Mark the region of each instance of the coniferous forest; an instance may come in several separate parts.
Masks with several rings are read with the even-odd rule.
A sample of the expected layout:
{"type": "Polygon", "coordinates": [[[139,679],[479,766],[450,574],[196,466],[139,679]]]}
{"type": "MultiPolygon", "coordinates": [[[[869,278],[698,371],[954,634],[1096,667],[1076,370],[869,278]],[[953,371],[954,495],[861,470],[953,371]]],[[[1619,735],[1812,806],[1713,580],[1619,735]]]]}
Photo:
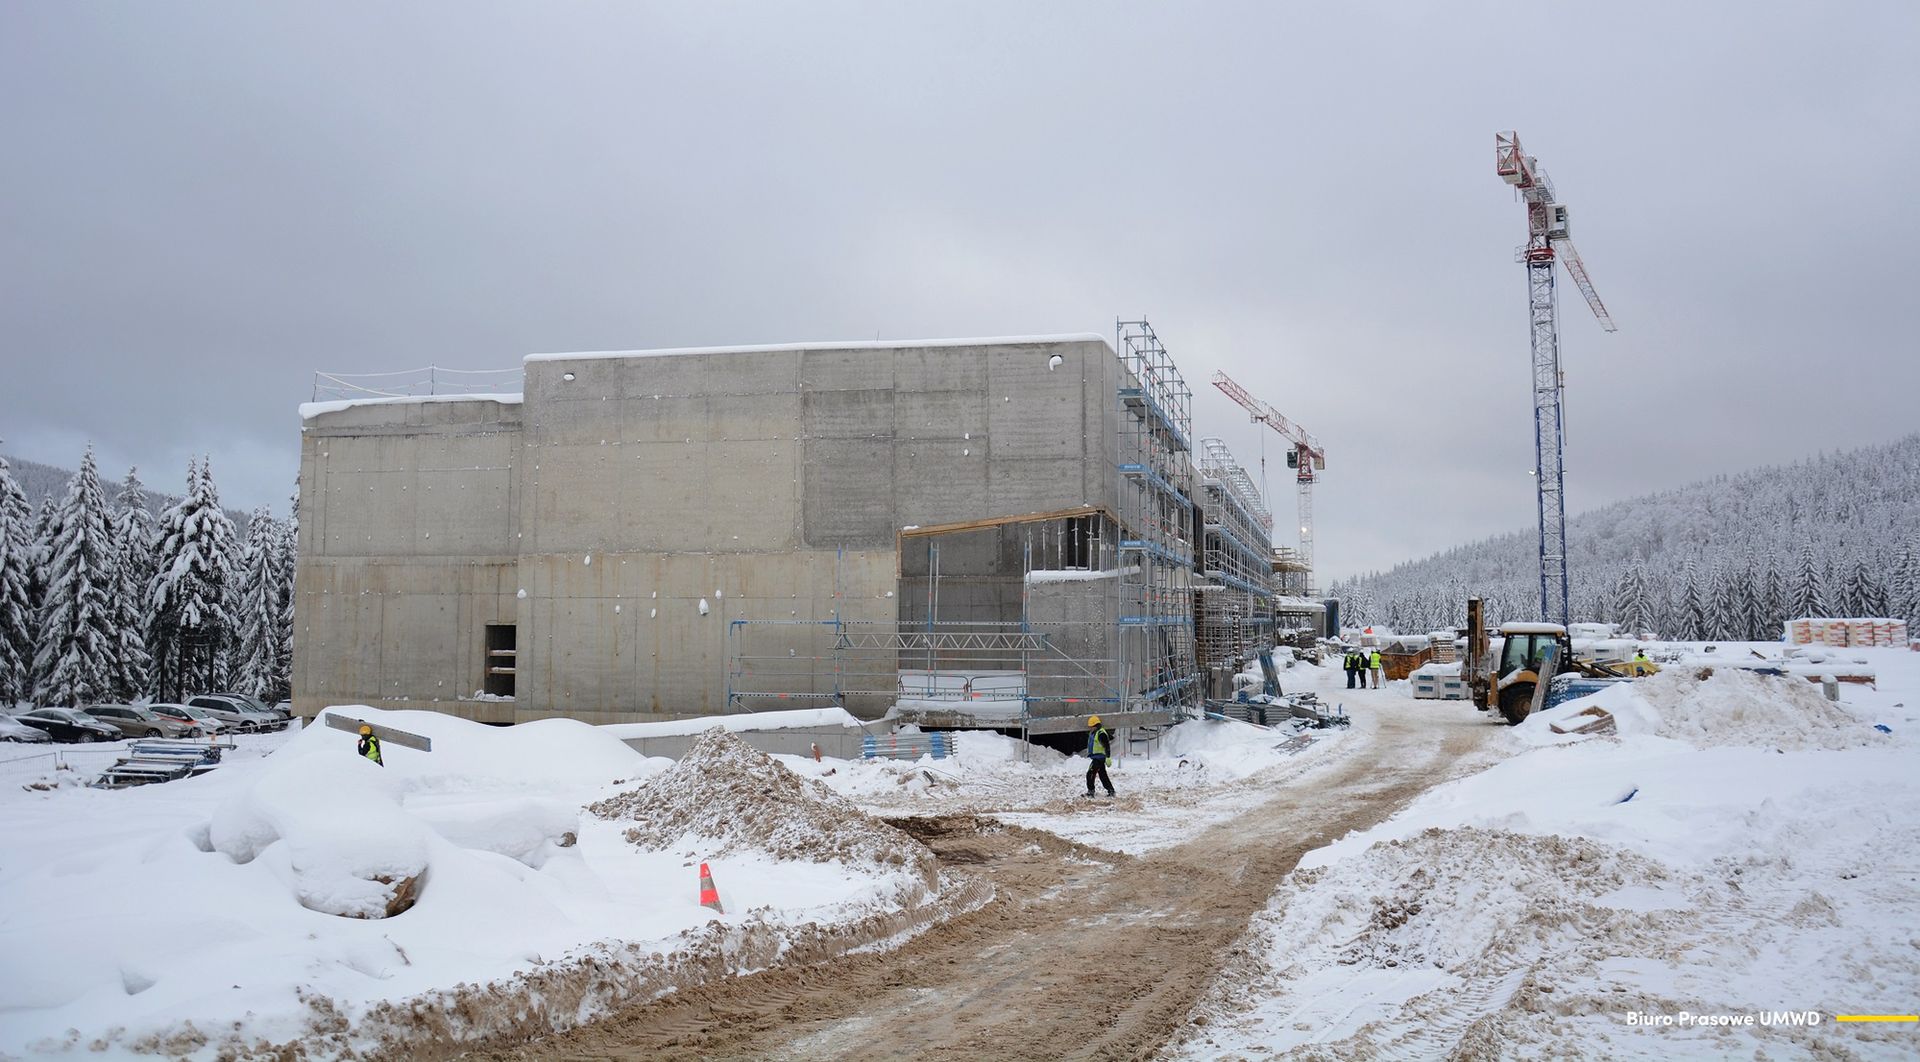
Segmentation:
{"type": "MultiPolygon", "coordinates": [[[[1920,433],[1890,443],[1714,479],[1606,506],[1568,519],[1571,610],[1573,620],[1621,623],[1627,629],[1686,640],[1778,640],[1783,620],[1808,616],[1897,618],[1920,629],[1920,433]]],[[[1345,619],[1412,632],[1464,624],[1464,600],[1476,594],[1488,602],[1489,621],[1530,620],[1539,617],[1537,534],[1531,527],[1332,585],[1329,595],[1340,598],[1345,619]]]]}
{"type": "Polygon", "coordinates": [[[245,693],[270,703],[287,697],[290,687],[292,593],[297,526],[293,515],[282,521],[262,507],[248,516],[243,536],[221,506],[210,460],[189,462],[181,495],[154,495],[131,469],[117,486],[104,485],[90,448],[62,489],[48,491],[43,466],[37,466],[39,504],[31,503],[7,460],[0,458],[0,703],[74,706],[145,699],[172,700],[215,690],[245,693]]]}

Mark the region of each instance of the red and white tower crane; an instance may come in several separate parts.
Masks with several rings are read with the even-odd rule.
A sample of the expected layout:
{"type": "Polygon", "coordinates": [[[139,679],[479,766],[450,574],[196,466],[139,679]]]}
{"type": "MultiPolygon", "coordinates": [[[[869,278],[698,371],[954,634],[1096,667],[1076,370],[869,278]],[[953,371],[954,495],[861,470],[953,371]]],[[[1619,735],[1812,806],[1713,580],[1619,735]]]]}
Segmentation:
{"type": "Polygon", "coordinates": [[[1213,384],[1248,411],[1254,421],[1263,423],[1293,444],[1288,453],[1288,466],[1296,470],[1299,524],[1299,551],[1301,563],[1306,568],[1307,587],[1313,587],[1312,570],[1313,514],[1312,491],[1318,473],[1325,468],[1325,452],[1317,440],[1270,405],[1254,397],[1222,371],[1217,371],[1212,378],[1213,384]]]}
{"type": "Polygon", "coordinates": [[[1569,611],[1564,489],[1563,374],[1560,367],[1554,261],[1561,261],[1605,331],[1617,331],[1569,237],[1567,208],[1557,201],[1552,184],[1535,158],[1525,155],[1514,132],[1496,134],[1496,168],[1498,175],[1520,193],[1528,214],[1528,241],[1518,256],[1527,269],[1532,360],[1532,382],[1535,429],[1541,608],[1543,621],[1566,624],[1569,611]]]}

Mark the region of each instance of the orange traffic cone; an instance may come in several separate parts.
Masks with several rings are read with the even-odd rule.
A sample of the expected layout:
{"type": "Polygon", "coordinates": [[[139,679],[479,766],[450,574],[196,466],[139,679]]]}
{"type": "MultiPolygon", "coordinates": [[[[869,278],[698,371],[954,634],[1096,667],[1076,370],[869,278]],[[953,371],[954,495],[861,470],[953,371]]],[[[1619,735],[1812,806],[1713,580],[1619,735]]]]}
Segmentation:
{"type": "Polygon", "coordinates": [[[703,862],[700,866],[700,901],[701,905],[720,913],[724,913],[708,864],[703,862]]]}

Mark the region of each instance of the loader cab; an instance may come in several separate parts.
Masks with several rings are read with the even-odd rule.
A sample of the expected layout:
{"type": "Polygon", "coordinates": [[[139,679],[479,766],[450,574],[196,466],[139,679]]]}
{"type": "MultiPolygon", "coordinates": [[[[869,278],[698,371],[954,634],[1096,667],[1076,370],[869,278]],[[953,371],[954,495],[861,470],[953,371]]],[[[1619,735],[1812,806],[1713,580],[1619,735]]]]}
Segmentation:
{"type": "Polygon", "coordinates": [[[1565,628],[1555,624],[1534,623],[1502,625],[1503,648],[1495,672],[1497,678],[1520,672],[1537,672],[1546,656],[1549,647],[1564,643],[1567,637],[1565,628]]]}

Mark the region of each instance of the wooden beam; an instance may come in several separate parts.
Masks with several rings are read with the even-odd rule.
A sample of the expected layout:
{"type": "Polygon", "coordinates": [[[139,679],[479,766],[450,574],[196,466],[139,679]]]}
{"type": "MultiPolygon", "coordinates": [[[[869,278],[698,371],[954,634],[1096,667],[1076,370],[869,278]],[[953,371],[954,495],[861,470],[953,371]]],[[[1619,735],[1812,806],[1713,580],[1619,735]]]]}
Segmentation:
{"type": "Polygon", "coordinates": [[[425,752],[432,752],[430,738],[345,715],[337,711],[330,710],[322,714],[322,721],[331,728],[357,734],[362,726],[370,727],[374,736],[383,743],[425,752]]]}
{"type": "Polygon", "coordinates": [[[1033,522],[1098,515],[1105,516],[1117,525],[1119,521],[1106,508],[1090,505],[1084,505],[1068,509],[988,518],[961,522],[904,529],[897,533],[899,538],[907,538],[946,534],[1033,522]]]}

